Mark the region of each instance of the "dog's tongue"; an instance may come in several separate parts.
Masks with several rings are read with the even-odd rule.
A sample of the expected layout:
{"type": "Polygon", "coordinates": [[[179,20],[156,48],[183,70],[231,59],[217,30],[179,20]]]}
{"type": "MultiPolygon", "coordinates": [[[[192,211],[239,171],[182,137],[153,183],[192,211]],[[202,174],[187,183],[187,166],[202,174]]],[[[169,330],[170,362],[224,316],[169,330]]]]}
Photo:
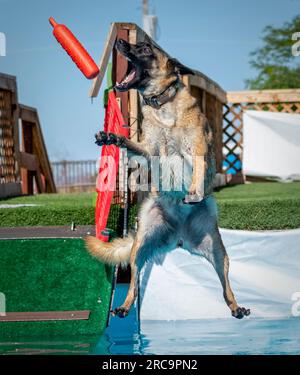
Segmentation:
{"type": "Polygon", "coordinates": [[[126,82],[132,81],[135,76],[135,69],[132,69],[132,70],[125,79],[125,83],[126,82]]]}
{"type": "Polygon", "coordinates": [[[118,81],[116,84],[118,87],[123,86],[127,84],[132,80],[134,79],[136,73],[135,69],[132,69],[130,72],[120,83],[118,81]]]}

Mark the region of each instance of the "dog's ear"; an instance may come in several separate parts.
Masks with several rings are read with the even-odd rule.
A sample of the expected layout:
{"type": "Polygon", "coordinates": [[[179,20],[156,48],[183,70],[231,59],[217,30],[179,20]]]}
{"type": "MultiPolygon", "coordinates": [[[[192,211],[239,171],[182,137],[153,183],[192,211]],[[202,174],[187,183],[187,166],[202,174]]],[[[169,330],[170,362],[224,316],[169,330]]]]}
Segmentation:
{"type": "Polygon", "coordinates": [[[194,71],[181,63],[176,59],[174,58],[170,58],[168,61],[168,65],[170,68],[175,70],[175,72],[181,75],[186,75],[188,74],[193,75],[195,74],[194,71]]]}
{"type": "Polygon", "coordinates": [[[147,35],[149,34],[145,34],[144,41],[144,42],[149,44],[152,45],[152,39],[147,35]]]}

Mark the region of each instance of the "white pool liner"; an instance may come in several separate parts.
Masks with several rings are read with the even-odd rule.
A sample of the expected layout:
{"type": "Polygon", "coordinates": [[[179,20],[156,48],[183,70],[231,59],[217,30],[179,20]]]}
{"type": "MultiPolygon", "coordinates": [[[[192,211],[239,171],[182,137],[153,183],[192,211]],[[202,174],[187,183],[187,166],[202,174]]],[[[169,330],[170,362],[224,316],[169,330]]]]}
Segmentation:
{"type": "MultiPolygon", "coordinates": [[[[300,304],[292,298],[300,300],[300,229],[283,231],[265,231],[261,232],[229,230],[221,229],[221,234],[230,258],[230,277],[231,285],[239,305],[250,308],[252,317],[281,318],[292,316],[292,309],[300,314],[300,304]]],[[[230,312],[223,299],[221,284],[212,266],[203,258],[193,255],[182,249],[178,248],[166,254],[159,264],[151,262],[145,265],[142,271],[140,279],[139,302],[139,312],[141,321],[145,320],[176,320],[224,318],[230,317],[230,312]]]]}

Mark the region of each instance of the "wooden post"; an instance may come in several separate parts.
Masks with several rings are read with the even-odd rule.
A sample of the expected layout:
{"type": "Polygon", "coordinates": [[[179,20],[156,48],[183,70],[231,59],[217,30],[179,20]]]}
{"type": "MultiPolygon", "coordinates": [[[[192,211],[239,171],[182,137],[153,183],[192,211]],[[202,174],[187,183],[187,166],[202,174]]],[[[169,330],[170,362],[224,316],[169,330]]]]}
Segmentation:
{"type": "MultiPolygon", "coordinates": [[[[112,81],[114,86],[118,80],[119,83],[124,77],[126,73],[127,69],[127,63],[126,59],[122,56],[114,48],[113,53],[113,58],[112,81]]],[[[129,121],[128,102],[129,98],[128,92],[120,92],[116,91],[116,97],[120,99],[121,105],[121,110],[125,121],[129,121]]],[[[129,40],[129,35],[128,30],[118,29],[117,34],[117,39],[122,39],[128,42],[129,40]]]]}
{"type": "Polygon", "coordinates": [[[101,86],[102,81],[103,81],[110,56],[114,46],[117,34],[117,28],[115,23],[112,23],[110,27],[109,33],[104,47],[103,53],[100,60],[99,65],[99,69],[100,71],[98,75],[93,81],[92,85],[89,92],[89,96],[92,98],[97,97],[98,94],[101,86]]]}
{"type": "MultiPolygon", "coordinates": [[[[112,78],[113,87],[117,82],[121,82],[124,77],[127,71],[128,64],[126,59],[114,49],[113,52],[112,78]]],[[[129,126],[130,119],[129,112],[129,91],[123,92],[116,91],[116,98],[118,102],[125,122],[124,126],[129,126]]],[[[123,211],[123,234],[126,235],[128,228],[128,224],[127,220],[129,207],[128,204],[128,190],[127,177],[123,180],[127,182],[123,192],[117,192],[122,201],[123,211]]],[[[117,28],[117,34],[116,39],[122,39],[129,43],[129,30],[117,28]]],[[[125,163],[120,163],[120,168],[123,168],[123,174],[127,173],[127,169],[124,164],[125,163]]],[[[120,170],[117,176],[118,181],[120,170]]],[[[122,155],[122,153],[119,154],[122,155]]]]}
{"type": "MultiPolygon", "coordinates": [[[[22,125],[22,150],[27,153],[29,154],[33,154],[33,124],[29,122],[23,120],[22,125]]],[[[32,195],[34,192],[33,177],[34,179],[34,171],[29,169],[21,168],[22,184],[22,193],[26,195],[32,195]]]]}
{"type": "MultiPolygon", "coordinates": [[[[28,132],[27,136],[31,138],[32,145],[27,149],[30,149],[29,153],[35,154],[37,159],[36,168],[33,173],[36,179],[37,188],[38,192],[56,193],[56,189],[53,177],[52,171],[47,152],[42,132],[38,114],[36,109],[26,106],[19,104],[20,112],[20,117],[23,125],[23,131],[27,132],[31,125],[30,135],[28,132]],[[45,183],[43,183],[43,179],[42,174],[44,175],[45,179],[44,178],[45,183]]],[[[27,169],[25,164],[22,166],[27,169]]]]}
{"type": "MultiPolygon", "coordinates": [[[[129,123],[130,129],[130,138],[134,140],[135,141],[139,141],[139,95],[137,90],[130,90],[129,93],[129,103],[130,119],[129,123]]],[[[134,44],[136,44],[138,40],[137,30],[129,30],[129,43],[134,44]]]]}
{"type": "Polygon", "coordinates": [[[202,90],[201,106],[202,110],[204,114],[205,116],[207,112],[206,107],[206,91],[202,90]]]}
{"type": "Polygon", "coordinates": [[[222,103],[215,99],[215,114],[216,118],[215,131],[215,147],[216,167],[217,173],[222,173],[223,171],[223,103],[222,103]]]}

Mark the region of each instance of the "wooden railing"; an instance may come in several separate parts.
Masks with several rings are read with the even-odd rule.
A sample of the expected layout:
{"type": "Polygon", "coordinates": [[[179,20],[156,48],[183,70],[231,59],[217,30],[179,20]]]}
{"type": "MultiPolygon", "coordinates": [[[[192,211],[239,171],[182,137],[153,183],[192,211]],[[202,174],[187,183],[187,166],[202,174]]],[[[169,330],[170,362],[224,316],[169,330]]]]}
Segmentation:
{"type": "Polygon", "coordinates": [[[95,191],[95,187],[97,174],[97,160],[91,160],[69,161],[64,161],[52,162],[51,164],[55,183],[58,191],[61,192],[72,192],[91,191],[95,191]]]}

